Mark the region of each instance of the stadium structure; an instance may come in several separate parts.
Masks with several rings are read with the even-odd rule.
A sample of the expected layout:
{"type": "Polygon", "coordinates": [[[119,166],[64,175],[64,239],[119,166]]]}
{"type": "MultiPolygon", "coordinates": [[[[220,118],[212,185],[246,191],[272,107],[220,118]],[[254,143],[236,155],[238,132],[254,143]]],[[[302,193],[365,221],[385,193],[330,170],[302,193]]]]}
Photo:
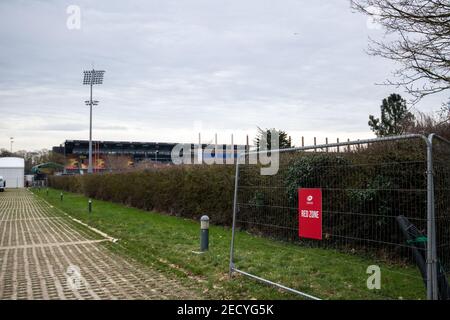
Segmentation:
{"type": "MultiPolygon", "coordinates": [[[[172,164],[171,151],[178,143],[142,142],[104,141],[93,141],[93,166],[94,172],[113,171],[120,169],[130,168],[143,162],[152,163],[159,165],[168,165],[172,164]]],[[[67,140],[59,146],[53,147],[53,152],[64,155],[65,161],[64,172],[70,174],[87,172],[88,164],[89,140],[67,140]]],[[[236,159],[238,151],[249,147],[246,146],[218,144],[217,149],[223,152],[218,152],[217,157],[223,157],[224,161],[231,158],[236,159]]],[[[196,144],[190,144],[191,154],[193,160],[196,156],[193,151],[196,144]]],[[[202,144],[203,151],[207,146],[207,144],[202,144]]]]}

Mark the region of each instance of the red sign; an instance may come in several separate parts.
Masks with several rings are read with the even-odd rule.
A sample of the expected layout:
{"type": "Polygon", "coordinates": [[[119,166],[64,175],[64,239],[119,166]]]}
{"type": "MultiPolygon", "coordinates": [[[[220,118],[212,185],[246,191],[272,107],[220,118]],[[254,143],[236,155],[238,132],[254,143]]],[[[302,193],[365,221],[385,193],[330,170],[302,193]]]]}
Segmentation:
{"type": "Polygon", "coordinates": [[[322,194],[321,189],[317,188],[298,188],[299,210],[299,237],[313,239],[322,240],[322,194]]]}

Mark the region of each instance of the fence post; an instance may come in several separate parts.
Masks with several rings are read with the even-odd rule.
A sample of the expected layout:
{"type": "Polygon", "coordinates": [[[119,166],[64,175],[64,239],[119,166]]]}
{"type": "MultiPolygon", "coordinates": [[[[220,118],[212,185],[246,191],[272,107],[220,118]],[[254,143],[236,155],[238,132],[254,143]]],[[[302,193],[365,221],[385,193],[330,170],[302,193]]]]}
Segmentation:
{"type": "Polygon", "coordinates": [[[249,151],[249,137],[247,133],[246,140],[246,148],[245,152],[248,153],[249,151]]]}
{"type": "Polygon", "coordinates": [[[237,200],[238,190],[239,170],[239,156],[236,162],[235,183],[234,195],[233,210],[232,231],[230,250],[230,254],[229,273],[229,277],[231,277],[234,270],[234,249],[235,231],[235,227],[237,211],[237,200]]]}
{"type": "Polygon", "coordinates": [[[437,273],[437,268],[436,264],[437,260],[436,253],[436,244],[435,221],[434,189],[433,160],[433,138],[434,134],[431,134],[427,139],[427,300],[438,300],[437,273]]]}

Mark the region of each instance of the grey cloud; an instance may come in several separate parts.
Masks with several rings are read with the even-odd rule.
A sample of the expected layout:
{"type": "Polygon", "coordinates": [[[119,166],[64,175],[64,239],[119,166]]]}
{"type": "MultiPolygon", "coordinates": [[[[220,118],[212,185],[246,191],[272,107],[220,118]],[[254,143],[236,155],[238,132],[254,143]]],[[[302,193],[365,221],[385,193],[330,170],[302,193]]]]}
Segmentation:
{"type": "MultiPolygon", "coordinates": [[[[66,28],[66,7],[73,1],[1,1],[0,9],[0,115],[11,127],[0,129],[0,146],[9,142],[5,137],[12,134],[22,139],[24,148],[40,144],[45,147],[60,143],[63,138],[84,137],[89,113],[83,102],[88,96],[88,88],[81,85],[81,72],[92,65],[106,70],[104,86],[94,87],[94,95],[101,103],[94,111],[94,129],[99,139],[171,141],[181,138],[195,140],[194,123],[200,120],[208,129],[223,132],[250,130],[256,126],[277,127],[294,132],[346,132],[350,134],[370,133],[367,127],[368,114],[378,114],[381,99],[398,89],[374,85],[389,76],[393,66],[390,62],[367,56],[364,51],[367,47],[367,38],[381,36],[381,31],[367,30],[365,17],[351,12],[348,1],[306,0],[267,1],[253,0],[243,1],[175,0],[131,1],[79,1],[82,17],[81,31],[71,31],[66,28]],[[40,130],[39,138],[30,139],[32,130],[40,130]]],[[[444,94],[423,101],[417,108],[425,111],[439,108],[440,102],[446,98],[444,94]]]]}

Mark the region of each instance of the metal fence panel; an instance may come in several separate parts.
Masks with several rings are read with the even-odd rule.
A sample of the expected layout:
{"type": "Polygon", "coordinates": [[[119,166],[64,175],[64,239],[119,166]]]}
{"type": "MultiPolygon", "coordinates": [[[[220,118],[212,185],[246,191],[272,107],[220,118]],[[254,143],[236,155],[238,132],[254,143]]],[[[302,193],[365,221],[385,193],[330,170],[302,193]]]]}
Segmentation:
{"type": "MultiPolygon", "coordinates": [[[[264,176],[260,174],[260,165],[237,164],[236,175],[235,202],[230,261],[230,273],[239,273],[310,298],[355,299],[423,299],[432,297],[432,278],[427,276],[432,265],[427,248],[431,243],[428,239],[431,232],[429,198],[433,195],[430,186],[433,176],[429,174],[429,140],[419,134],[289,149],[279,151],[279,169],[276,175],[264,176]],[[322,192],[322,240],[299,238],[298,188],[320,188],[322,192]],[[381,272],[381,289],[369,288],[367,284],[370,271],[378,267],[381,272]],[[248,236],[249,234],[262,236],[260,241],[248,236]]],[[[448,217],[449,203],[444,191],[448,190],[450,171],[446,166],[448,172],[436,186],[438,233],[437,258],[441,258],[443,267],[448,274],[450,261],[447,253],[449,221],[448,217]]],[[[436,161],[435,170],[441,171],[442,162],[436,161]]],[[[447,147],[445,156],[450,156],[450,151],[447,147]]]]}
{"type": "Polygon", "coordinates": [[[435,229],[434,233],[436,241],[436,249],[433,257],[436,261],[436,284],[439,294],[439,298],[447,300],[450,299],[450,292],[447,280],[450,275],[450,201],[449,193],[450,189],[450,142],[436,135],[430,135],[430,141],[432,145],[433,161],[433,172],[434,176],[433,193],[434,196],[433,203],[435,223],[435,229]]]}

